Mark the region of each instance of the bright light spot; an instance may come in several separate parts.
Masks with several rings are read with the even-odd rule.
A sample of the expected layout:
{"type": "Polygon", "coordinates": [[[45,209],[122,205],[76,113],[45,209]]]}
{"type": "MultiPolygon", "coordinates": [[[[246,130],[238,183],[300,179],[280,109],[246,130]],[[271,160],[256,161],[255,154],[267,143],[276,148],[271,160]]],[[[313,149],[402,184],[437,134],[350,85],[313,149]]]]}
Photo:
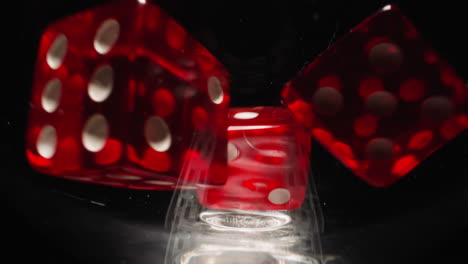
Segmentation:
{"type": "Polygon", "coordinates": [[[228,131],[232,131],[247,130],[265,129],[267,129],[279,127],[280,126],[266,125],[254,125],[252,126],[230,126],[228,127],[228,131]]]}
{"type": "Polygon", "coordinates": [[[193,264],[198,263],[209,264],[232,264],[236,263],[251,264],[258,264],[277,263],[281,263],[273,257],[271,252],[253,251],[249,251],[242,249],[238,250],[234,249],[230,249],[224,250],[214,251],[193,255],[188,260],[183,259],[180,263],[185,264],[193,264]]]}
{"type": "Polygon", "coordinates": [[[279,212],[243,211],[239,210],[237,211],[205,211],[200,214],[200,219],[211,226],[216,229],[230,231],[251,231],[255,232],[260,231],[271,231],[282,227],[290,223],[291,219],[289,216],[279,212]]]}
{"type": "Polygon", "coordinates": [[[146,0],[139,0],[137,1],[141,4],[146,4],[146,0]]]}
{"type": "MultiPolygon", "coordinates": [[[[187,252],[180,256],[180,264],[192,264],[196,263],[211,264],[244,263],[242,264],[275,263],[288,264],[292,263],[299,264],[319,264],[318,260],[312,257],[301,254],[295,254],[289,250],[279,250],[277,248],[267,244],[259,243],[259,241],[246,240],[248,241],[239,240],[239,245],[245,245],[243,246],[222,245],[226,242],[220,238],[219,241],[214,239],[212,244],[205,244],[192,251],[187,252]],[[254,242],[254,247],[248,245],[252,244],[254,242]]],[[[298,242],[295,239],[294,242],[298,242]]]]}
{"type": "Polygon", "coordinates": [[[385,11],[391,10],[392,6],[391,5],[387,5],[383,7],[382,10],[385,11]]]}
{"type": "Polygon", "coordinates": [[[259,114],[255,112],[238,112],[240,113],[236,113],[233,117],[236,119],[241,119],[243,120],[252,119],[256,118],[259,114]]]}

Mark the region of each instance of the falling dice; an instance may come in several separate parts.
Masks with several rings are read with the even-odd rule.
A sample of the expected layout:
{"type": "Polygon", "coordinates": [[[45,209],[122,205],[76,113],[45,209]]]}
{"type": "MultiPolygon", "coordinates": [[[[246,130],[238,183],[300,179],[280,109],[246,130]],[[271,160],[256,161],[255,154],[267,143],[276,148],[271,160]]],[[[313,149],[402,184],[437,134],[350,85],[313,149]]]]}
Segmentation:
{"type": "Polygon", "coordinates": [[[27,133],[27,157],[32,167],[43,173],[60,177],[115,186],[146,189],[162,189],[173,188],[181,178],[188,184],[223,184],[226,175],[211,173],[212,167],[225,167],[226,159],[228,92],[227,74],[222,65],[178,24],[157,6],[131,0],[123,0],[79,13],[52,24],[45,32],[41,41],[35,72],[35,79],[32,94],[29,127],[27,133]]]}
{"type": "Polygon", "coordinates": [[[395,6],[387,6],[363,22],[322,54],[302,72],[287,84],[283,91],[283,101],[311,130],[313,136],[335,156],[357,175],[372,186],[381,187],[389,186],[409,172],[434,151],[468,127],[467,108],[467,93],[462,80],[456,76],[455,71],[436,54],[423,40],[416,29],[401,13],[395,6]]]}
{"type": "Polygon", "coordinates": [[[226,184],[220,187],[199,188],[198,193],[198,199],[203,206],[214,209],[228,210],[232,209],[249,210],[291,210],[300,207],[304,199],[306,190],[309,170],[310,136],[304,126],[296,120],[293,114],[287,108],[267,107],[257,107],[253,108],[234,108],[230,110],[228,132],[228,156],[227,179],[226,184]]]}

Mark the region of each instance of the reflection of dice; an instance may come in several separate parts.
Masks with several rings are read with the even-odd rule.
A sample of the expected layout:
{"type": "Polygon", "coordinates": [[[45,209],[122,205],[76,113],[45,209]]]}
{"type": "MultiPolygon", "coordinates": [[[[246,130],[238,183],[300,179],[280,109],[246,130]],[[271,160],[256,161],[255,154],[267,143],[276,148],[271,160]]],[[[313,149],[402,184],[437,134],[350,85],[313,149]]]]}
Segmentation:
{"type": "Polygon", "coordinates": [[[296,209],[302,204],[306,190],[308,177],[310,140],[305,128],[297,121],[289,110],[281,108],[269,107],[257,107],[255,108],[235,108],[230,110],[228,133],[228,155],[227,182],[223,187],[203,188],[199,190],[198,197],[202,205],[215,209],[269,210],[296,209]]]}
{"type": "Polygon", "coordinates": [[[313,136],[358,176],[373,186],[382,187],[390,185],[410,171],[431,153],[458,134],[468,126],[468,118],[465,111],[467,102],[462,80],[456,76],[454,70],[441,59],[422,39],[414,28],[395,6],[386,6],[376,14],[364,21],[320,56],[300,74],[287,84],[283,92],[284,101],[297,117],[311,127],[313,136]]]}
{"type": "MultiPolygon", "coordinates": [[[[42,38],[37,62],[27,137],[27,157],[33,168],[47,174],[110,185],[152,189],[169,188],[175,184],[182,168],[192,156],[197,155],[206,166],[190,166],[205,170],[211,162],[224,164],[226,157],[226,122],[228,102],[227,89],[227,74],[218,61],[180,26],[157,6],[130,0],[124,0],[80,13],[56,22],[47,29],[42,38]],[[212,143],[209,148],[196,142],[204,140],[212,143]]],[[[215,178],[205,171],[197,173],[196,183],[211,184],[222,184],[224,175],[215,178]]]]}

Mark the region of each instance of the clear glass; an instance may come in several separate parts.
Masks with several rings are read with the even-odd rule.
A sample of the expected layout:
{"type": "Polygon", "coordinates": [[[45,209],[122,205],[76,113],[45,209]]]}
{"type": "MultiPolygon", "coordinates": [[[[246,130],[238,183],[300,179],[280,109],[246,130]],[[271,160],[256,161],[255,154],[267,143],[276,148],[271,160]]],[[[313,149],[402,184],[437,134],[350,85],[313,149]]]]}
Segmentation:
{"type": "Polygon", "coordinates": [[[321,223],[319,216],[318,201],[313,184],[309,184],[304,202],[300,208],[292,210],[269,211],[219,210],[202,207],[196,198],[197,190],[180,190],[175,193],[166,220],[167,228],[171,231],[165,258],[165,264],[233,264],[237,263],[248,264],[268,263],[289,264],[317,264],[322,263],[319,234],[321,223]]]}

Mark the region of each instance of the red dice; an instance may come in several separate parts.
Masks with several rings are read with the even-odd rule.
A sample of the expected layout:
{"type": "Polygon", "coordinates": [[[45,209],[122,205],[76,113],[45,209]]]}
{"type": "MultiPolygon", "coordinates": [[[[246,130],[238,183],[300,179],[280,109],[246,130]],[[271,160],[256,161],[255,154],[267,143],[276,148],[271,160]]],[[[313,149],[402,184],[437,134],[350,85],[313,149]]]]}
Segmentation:
{"type": "Polygon", "coordinates": [[[329,48],[302,72],[287,84],[283,92],[284,102],[311,130],[314,137],[358,176],[373,186],[380,187],[389,186],[405,175],[434,151],[468,127],[467,106],[467,94],[462,81],[451,67],[439,57],[435,51],[424,41],[415,28],[401,13],[395,6],[387,6],[357,26],[348,34],[329,48]]]}
{"type": "Polygon", "coordinates": [[[174,187],[181,175],[186,183],[223,184],[226,175],[211,173],[211,167],[226,166],[226,133],[228,102],[228,76],[222,65],[200,44],[160,8],[152,4],[130,0],[124,0],[91,9],[56,22],[46,29],[41,41],[36,67],[27,138],[27,157],[33,168],[46,174],[109,185],[145,189],[164,189],[174,187]],[[195,159],[198,164],[191,164],[195,159]]]}
{"type": "Polygon", "coordinates": [[[304,199],[306,190],[309,170],[310,135],[305,128],[293,115],[288,109],[275,107],[257,107],[253,108],[232,108],[229,113],[228,140],[228,154],[227,183],[221,187],[215,187],[199,188],[198,193],[198,199],[203,206],[214,209],[229,210],[233,209],[250,210],[292,210],[300,207],[304,199]]]}

